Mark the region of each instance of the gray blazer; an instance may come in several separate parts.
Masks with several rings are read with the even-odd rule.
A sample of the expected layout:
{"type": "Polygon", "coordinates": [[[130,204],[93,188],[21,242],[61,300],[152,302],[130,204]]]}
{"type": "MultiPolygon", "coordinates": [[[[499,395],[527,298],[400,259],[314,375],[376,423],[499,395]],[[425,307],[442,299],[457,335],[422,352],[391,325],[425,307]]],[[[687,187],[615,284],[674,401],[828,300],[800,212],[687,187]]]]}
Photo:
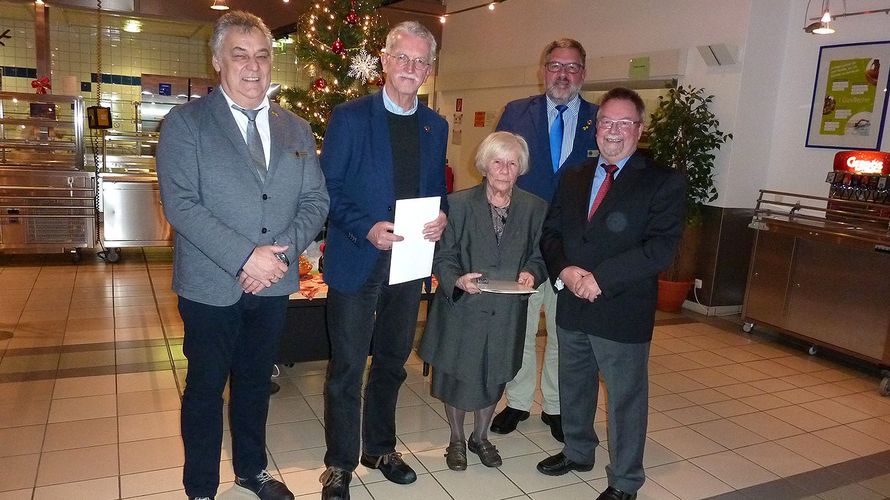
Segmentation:
{"type": "Polygon", "coordinates": [[[251,164],[250,155],[221,89],[217,89],[208,96],[174,108],[164,119],[157,155],[157,169],[164,212],[175,231],[173,282],[173,290],[183,298],[214,306],[228,306],[238,301],[242,293],[237,276],[255,247],[275,243],[289,246],[287,256],[292,264],[284,278],[258,294],[272,296],[291,294],[299,289],[298,257],[319,232],[328,213],[329,199],[316,155],[316,145],[307,122],[274,103],[270,104],[271,157],[265,185],[251,164]]]}
{"type": "Polygon", "coordinates": [[[515,281],[522,270],[534,275],[536,287],[546,279],[546,271],[538,243],[547,210],[547,202],[519,188],[514,189],[504,232],[498,246],[483,183],[473,188],[449,195],[449,219],[434,259],[433,270],[438,280],[438,287],[432,303],[419,354],[436,369],[459,379],[489,386],[509,382],[520,368],[525,334],[528,296],[485,293],[470,295],[455,287],[456,279],[469,272],[478,272],[490,279],[515,281]]]}

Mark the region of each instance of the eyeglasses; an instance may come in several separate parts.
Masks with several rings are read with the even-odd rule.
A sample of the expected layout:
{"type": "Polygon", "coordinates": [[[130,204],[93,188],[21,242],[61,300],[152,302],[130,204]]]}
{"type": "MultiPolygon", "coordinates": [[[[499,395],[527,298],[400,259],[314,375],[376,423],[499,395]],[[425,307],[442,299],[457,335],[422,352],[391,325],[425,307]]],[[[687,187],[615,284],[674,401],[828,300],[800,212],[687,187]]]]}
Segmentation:
{"type": "Polygon", "coordinates": [[[413,67],[420,70],[424,70],[430,67],[432,61],[429,61],[425,58],[411,58],[405,54],[392,55],[387,53],[384,53],[388,56],[394,58],[399,66],[404,68],[408,67],[411,62],[415,66],[413,67]]]}
{"type": "Polygon", "coordinates": [[[626,131],[635,125],[642,123],[641,121],[635,121],[626,119],[622,119],[616,120],[605,118],[596,120],[597,127],[603,130],[611,130],[614,124],[621,131],[626,131]]]}
{"type": "Polygon", "coordinates": [[[583,65],[576,63],[563,63],[555,61],[551,61],[544,64],[545,69],[549,72],[553,73],[557,73],[564,69],[567,73],[572,74],[576,74],[580,72],[584,67],[583,65]]]}

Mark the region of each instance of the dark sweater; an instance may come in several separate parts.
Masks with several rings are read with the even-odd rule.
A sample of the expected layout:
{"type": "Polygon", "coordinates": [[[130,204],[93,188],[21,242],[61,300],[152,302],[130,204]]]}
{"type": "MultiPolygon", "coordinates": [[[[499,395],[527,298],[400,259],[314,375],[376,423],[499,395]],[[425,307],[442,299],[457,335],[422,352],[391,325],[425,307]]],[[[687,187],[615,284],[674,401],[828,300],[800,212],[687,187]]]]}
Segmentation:
{"type": "Polygon", "coordinates": [[[405,116],[387,112],[393,160],[394,190],[396,199],[407,199],[419,197],[420,175],[420,161],[418,121],[417,113],[405,116]]]}

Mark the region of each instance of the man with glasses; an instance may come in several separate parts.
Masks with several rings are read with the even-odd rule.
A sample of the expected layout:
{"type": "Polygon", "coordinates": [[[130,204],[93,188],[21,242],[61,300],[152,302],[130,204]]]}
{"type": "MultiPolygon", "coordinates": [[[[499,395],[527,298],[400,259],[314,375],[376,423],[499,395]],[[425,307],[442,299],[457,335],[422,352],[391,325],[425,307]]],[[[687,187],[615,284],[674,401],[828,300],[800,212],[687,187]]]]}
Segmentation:
{"type": "Polygon", "coordinates": [[[685,180],[679,173],[653,165],[636,150],[643,130],[644,104],[639,95],[630,89],[614,88],[603,96],[596,121],[596,142],[599,148],[599,157],[565,171],[544,224],[541,246],[551,279],[559,290],[556,320],[560,354],[559,378],[565,446],[561,452],[538,463],[540,473],[556,476],[573,471],[591,471],[599,439],[593,427],[601,374],[607,391],[608,434],[610,463],[606,468],[609,486],[597,500],[633,500],[645,479],[642,462],[647,428],[648,400],[648,356],[654,325],[658,273],[671,264],[683,230],[685,205],[685,180]]]}
{"type": "Polygon", "coordinates": [[[324,276],[329,288],[327,299],[327,322],[332,350],[325,390],[326,471],[321,476],[323,500],[349,499],[349,483],[359,462],[367,468],[379,470],[388,480],[402,485],[416,481],[416,474],[396,450],[395,409],[399,390],[407,375],[404,365],[412,349],[421,292],[421,279],[390,286],[388,281],[392,243],[406,236],[392,233],[396,199],[442,196],[440,216],[424,225],[423,236],[429,241],[438,241],[445,227],[446,192],[444,174],[447,128],[445,120],[417,100],[418,90],[430,74],[437,44],[429,30],[413,20],[397,24],[387,36],[381,63],[386,77],[383,91],[342,104],[334,110],[326,132],[320,160],[331,199],[324,276]],[[363,414],[361,389],[369,351],[373,356],[364,395],[363,414]]]}
{"type": "MultiPolygon", "coordinates": [[[[551,42],[544,50],[542,68],[545,94],[508,102],[496,129],[520,134],[528,142],[530,155],[530,171],[518,179],[517,186],[550,202],[556,189],[558,179],[567,166],[577,164],[595,155],[594,123],[597,107],[580,97],[579,92],[586,75],[585,63],[586,53],[582,45],[576,40],[564,38],[551,42]]],[[[545,281],[529,299],[528,306],[525,345],[521,369],[506,387],[507,406],[492,420],[491,431],[505,435],[515,430],[519,422],[529,417],[536,386],[537,371],[536,340],[542,306],[545,314],[547,337],[541,377],[542,407],[542,421],[549,425],[554,438],[563,442],[558,381],[558,347],[555,322],[556,296],[550,284],[545,281]]]]}

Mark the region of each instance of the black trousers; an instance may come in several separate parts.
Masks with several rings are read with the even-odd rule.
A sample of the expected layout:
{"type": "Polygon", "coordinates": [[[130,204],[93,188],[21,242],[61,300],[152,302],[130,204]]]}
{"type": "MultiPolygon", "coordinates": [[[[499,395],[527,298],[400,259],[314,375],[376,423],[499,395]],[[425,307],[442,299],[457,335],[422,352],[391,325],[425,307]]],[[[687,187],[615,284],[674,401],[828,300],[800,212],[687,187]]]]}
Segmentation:
{"type": "Polygon", "coordinates": [[[270,378],[286,316],[287,296],[263,297],[244,293],[236,304],[219,308],[179,297],[179,308],[185,331],[183,350],[189,362],[181,414],[181,429],[185,452],[183,482],[187,496],[215,496],[219,483],[219,470],[223,428],[223,393],[226,383],[230,381],[229,413],[234,473],[240,477],[251,477],[266,468],[265,433],[270,391],[270,378]]]}
{"type": "Polygon", "coordinates": [[[421,280],[388,286],[390,252],[383,252],[365,285],[353,293],[342,293],[333,288],[329,289],[327,301],[327,321],[331,347],[331,356],[325,390],[325,429],[327,448],[324,464],[352,471],[358,464],[360,445],[368,454],[377,456],[393,452],[396,444],[395,411],[399,390],[407,375],[404,365],[412,349],[421,292],[421,280]],[[366,387],[363,413],[361,393],[363,375],[369,351],[373,357],[366,387]]]}

